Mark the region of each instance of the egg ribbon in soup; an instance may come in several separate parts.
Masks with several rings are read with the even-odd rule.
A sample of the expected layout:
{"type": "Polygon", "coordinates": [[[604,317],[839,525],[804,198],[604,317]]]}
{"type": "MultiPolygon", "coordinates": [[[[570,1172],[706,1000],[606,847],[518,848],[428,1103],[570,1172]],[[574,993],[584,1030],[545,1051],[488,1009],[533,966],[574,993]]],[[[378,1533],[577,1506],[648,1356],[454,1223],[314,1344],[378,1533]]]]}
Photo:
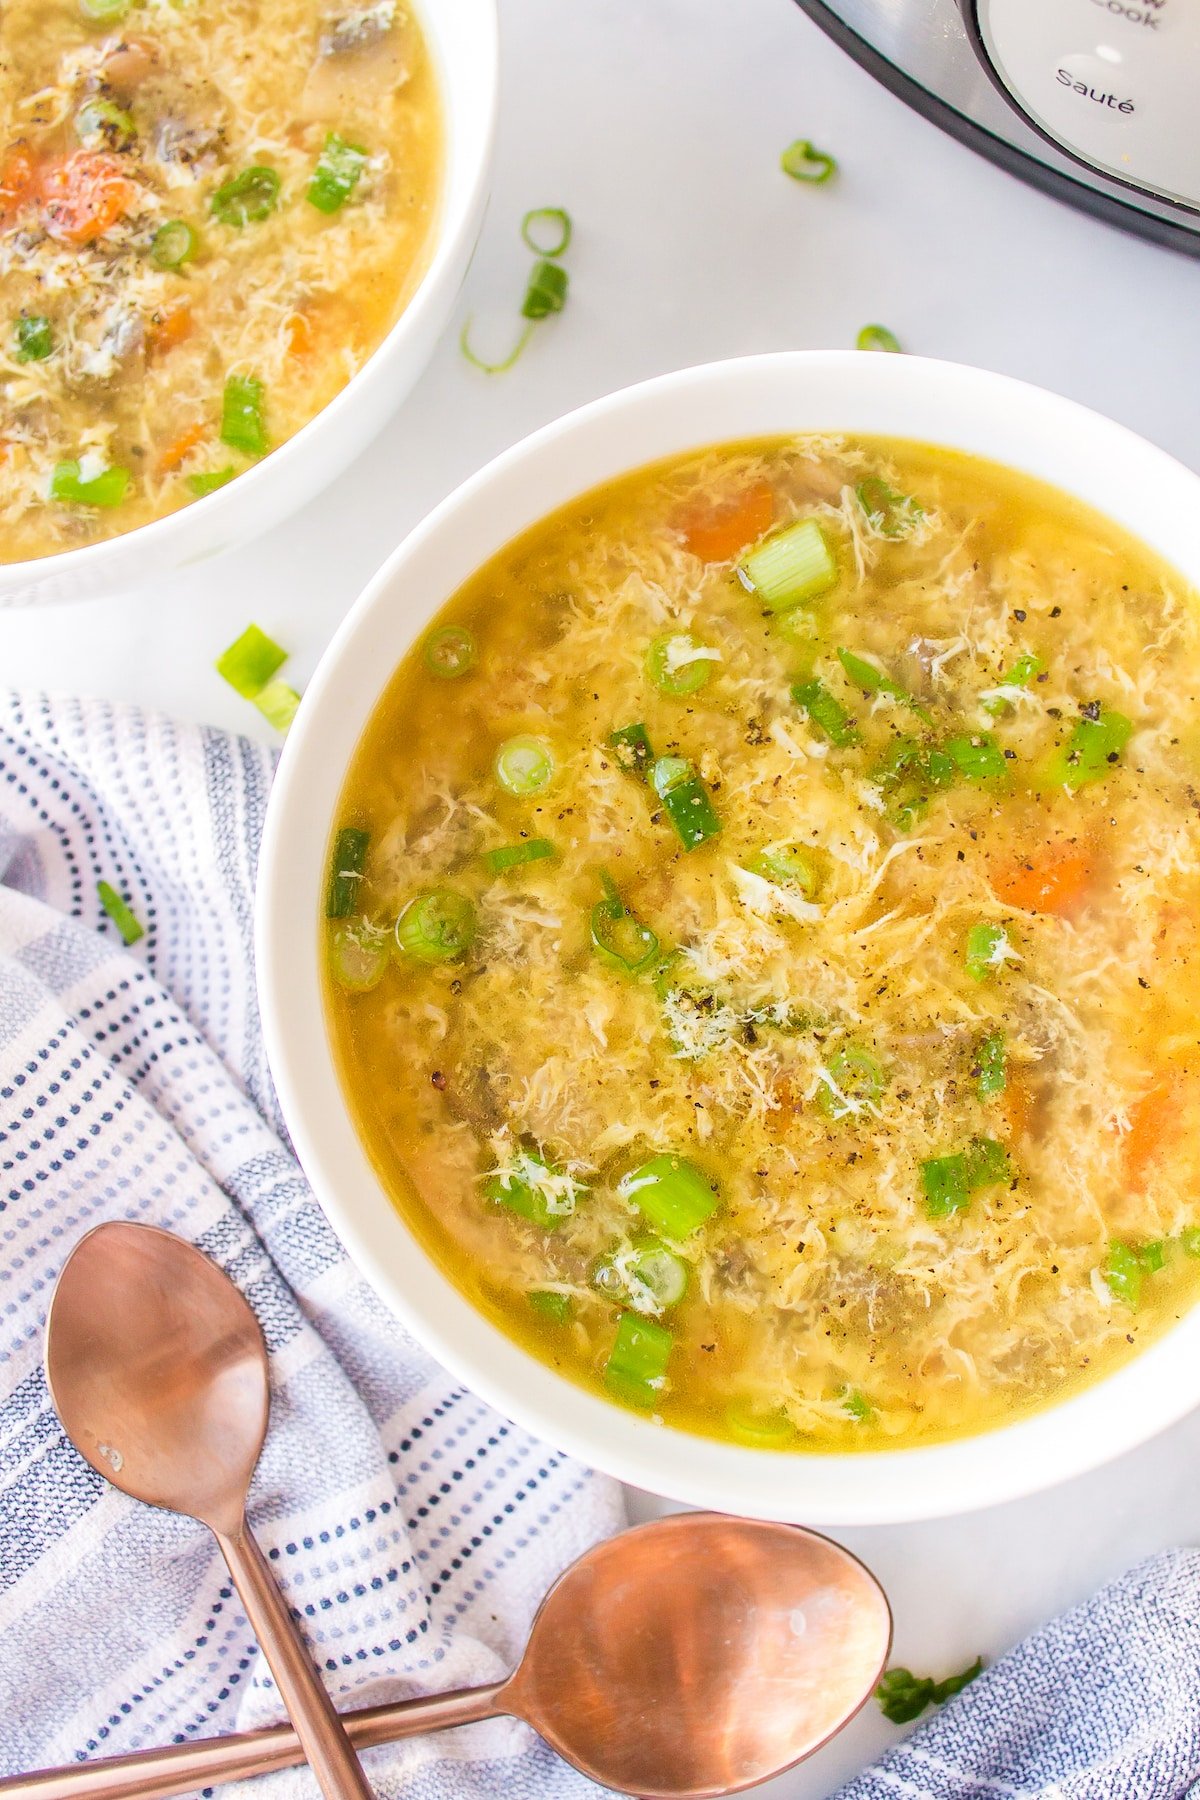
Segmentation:
{"type": "Polygon", "coordinates": [[[441,180],[440,111],[428,54],[412,12],[398,0],[199,0],[7,0],[0,17],[0,454],[3,470],[0,559],[34,558],[124,532],[214,491],[300,428],[346,384],[390,327],[424,271],[441,180]]]}
{"type": "Polygon", "coordinates": [[[513,543],[462,589],[394,677],[358,749],[342,796],[328,905],[329,1013],[345,1091],[366,1147],[404,1215],[460,1287],[503,1328],[567,1374],[676,1425],[765,1447],[823,1449],[909,1445],[991,1427],[1103,1373],[1180,1315],[1200,1286],[1197,922],[1200,918],[1200,635],[1194,597],[1140,545],[1066,497],[988,463],[904,443],[830,439],[743,443],[647,470],[586,496],[513,543]]]}

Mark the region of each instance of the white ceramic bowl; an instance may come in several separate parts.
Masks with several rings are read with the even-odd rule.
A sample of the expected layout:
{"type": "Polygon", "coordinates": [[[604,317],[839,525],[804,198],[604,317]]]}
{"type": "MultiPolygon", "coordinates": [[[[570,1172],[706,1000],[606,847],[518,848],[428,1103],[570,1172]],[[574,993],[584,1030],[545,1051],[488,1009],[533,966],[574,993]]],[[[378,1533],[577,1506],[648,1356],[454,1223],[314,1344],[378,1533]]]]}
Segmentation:
{"type": "Polygon", "coordinates": [[[204,559],[267,530],[328,485],[379,430],[417,380],[450,317],[478,237],[487,196],[498,98],[498,28],[496,0],[418,0],[419,18],[436,67],[443,109],[445,165],[434,249],[426,272],[405,309],[366,364],[336,397],[288,441],[225,488],[181,510],[113,539],[26,562],[0,564],[0,607],[102,596],[137,586],[173,568],[204,559]]]}
{"type": "Polygon", "coordinates": [[[1081,1473],[1167,1427],[1200,1400],[1200,1309],[1124,1368],[1064,1403],[990,1433],[934,1447],[854,1455],[775,1454],[703,1440],[655,1424],[570,1383],[502,1335],[461,1296],[405,1228],[360,1146],[339,1089],[322,1011],[318,950],[328,844],[343,778],[362,728],[398,661],[438,608],[475,569],[517,534],[580,492],[656,458],[757,434],[837,430],[895,435],[977,453],[1053,482],[1135,532],[1200,588],[1200,479],[1122,427],[1061,398],[995,374],[906,356],[796,352],[722,363],[664,377],[588,405],[506,452],[444,502],[396,551],[350,612],[309,687],[284,751],[267,817],[258,892],[256,955],[267,1045],[284,1112],[302,1162],[333,1228],[384,1301],[454,1374],[503,1412],[559,1447],[637,1486],[698,1505],[779,1520],[845,1524],[908,1520],[985,1506],[1081,1473]]]}

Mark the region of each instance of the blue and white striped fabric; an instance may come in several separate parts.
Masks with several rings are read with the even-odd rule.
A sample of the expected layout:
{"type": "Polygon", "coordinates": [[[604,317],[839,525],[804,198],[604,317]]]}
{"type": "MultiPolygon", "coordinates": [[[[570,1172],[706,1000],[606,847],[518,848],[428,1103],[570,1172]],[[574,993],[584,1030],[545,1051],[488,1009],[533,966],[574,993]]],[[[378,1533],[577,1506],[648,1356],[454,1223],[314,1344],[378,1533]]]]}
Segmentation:
{"type": "Polygon", "coordinates": [[[836,1800],[1179,1800],[1200,1794],[1200,1551],[1174,1549],[1144,1561],[1080,1606],[1051,1621],[1005,1656],[872,1769],[840,1791],[836,1800]]]}
{"type": "MultiPolygon", "coordinates": [[[[273,1422],[252,1499],[251,1520],[341,1706],[496,1680],[516,1659],[536,1603],[556,1573],[622,1520],[615,1487],[532,1440],[453,1384],[395,1324],[342,1254],[287,1147],[259,1036],[251,955],[253,871],[272,768],[271,756],[245,741],[94,702],[0,699],[0,1694],[0,1771],[5,1773],[258,1725],[281,1717],[278,1698],[206,1531],[187,1520],[138,1505],[108,1487],[68,1446],[49,1401],[40,1360],[45,1307],[66,1253],[89,1226],[116,1216],[161,1224],[191,1239],[236,1279],[261,1319],[273,1358],[273,1422]],[[147,934],[127,952],[96,902],[98,878],[127,895],[147,934]]],[[[520,1727],[501,1721],[369,1754],[368,1774],[383,1800],[466,1800],[503,1791],[519,1800],[598,1793],[520,1727]]],[[[316,1789],[305,1770],[254,1786],[263,1800],[309,1800],[316,1789]]]]}

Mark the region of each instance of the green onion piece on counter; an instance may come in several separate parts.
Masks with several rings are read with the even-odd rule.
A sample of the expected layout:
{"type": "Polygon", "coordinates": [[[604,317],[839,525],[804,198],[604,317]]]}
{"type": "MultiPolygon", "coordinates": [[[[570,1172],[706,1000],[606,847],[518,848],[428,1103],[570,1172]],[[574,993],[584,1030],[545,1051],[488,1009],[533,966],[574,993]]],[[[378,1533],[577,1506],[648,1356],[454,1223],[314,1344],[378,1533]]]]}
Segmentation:
{"type": "Polygon", "coordinates": [[[856,349],[863,351],[871,351],[893,353],[902,353],[902,347],[896,335],[886,326],[876,323],[871,323],[861,327],[856,339],[856,349]]]}
{"type": "Polygon", "coordinates": [[[1114,1296],[1136,1312],[1139,1308],[1143,1280],[1147,1272],[1137,1252],[1121,1241],[1115,1240],[1110,1243],[1108,1255],[1102,1269],[1103,1278],[1114,1296]]]}
{"type": "Polygon", "coordinates": [[[725,1414],[725,1424],[730,1436],[747,1447],[766,1450],[787,1448],[795,1439],[796,1430],[787,1414],[781,1409],[760,1410],[748,1402],[735,1402],[728,1407],[725,1414]]]}
{"type": "Polygon", "coordinates": [[[183,220],[174,219],[166,222],[157,229],[150,245],[150,259],[161,269],[176,269],[193,259],[198,245],[197,233],[183,220]]]}
{"type": "Polygon", "coordinates": [[[605,872],[600,873],[605,897],[593,907],[590,916],[591,941],[594,949],[603,960],[629,974],[637,974],[656,964],[659,954],[659,941],[655,933],[638,921],[627,909],[615,885],[605,872]]]}
{"type": "MultiPolygon", "coordinates": [[[[1037,677],[1045,672],[1046,665],[1040,657],[1032,653],[1025,653],[1018,657],[1002,677],[998,685],[1002,688],[1027,688],[1037,677]]],[[[1009,703],[1002,693],[991,693],[982,698],[982,704],[987,711],[996,714],[1004,711],[1009,703]]]]}
{"type": "Polygon", "coordinates": [[[271,680],[253,698],[253,704],[273,727],[281,733],[286,733],[291,724],[300,705],[300,696],[296,690],[281,680],[271,680]]]}
{"type": "Polygon", "coordinates": [[[705,1223],[717,1209],[719,1201],[714,1185],[695,1165],[677,1155],[664,1153],[653,1157],[620,1179],[618,1193],[633,1204],[650,1226],[668,1240],[679,1242],[705,1223]]]}
{"type": "Polygon", "coordinates": [[[93,98],[84,102],[75,115],[73,123],[76,134],[82,144],[91,147],[102,146],[113,151],[120,151],[128,147],[136,137],[136,129],[131,115],[113,101],[100,98],[93,98]]]}
{"type": "Polygon", "coordinates": [[[654,763],[651,773],[651,782],[685,850],[690,851],[717,835],[722,827],[705,786],[691,761],[680,757],[662,757],[654,763]]]}
{"type": "Polygon", "coordinates": [[[124,898],[107,881],[99,880],[96,884],[96,891],[102,908],[116,926],[124,944],[128,947],[144,937],[144,928],[124,898]]]}
{"type": "Polygon", "coordinates": [[[573,1303],[570,1296],[554,1290],[546,1289],[529,1290],[526,1297],[529,1305],[535,1313],[555,1324],[561,1326],[568,1324],[573,1316],[573,1303]]]}
{"type": "Polygon", "coordinates": [[[801,844],[784,843],[771,846],[757,853],[748,864],[751,872],[779,887],[796,890],[805,900],[814,901],[821,887],[822,873],[816,854],[801,844]]]}
{"type": "Polygon", "coordinates": [[[809,140],[795,140],[781,154],[780,165],[783,172],[793,179],[815,185],[820,185],[830,180],[837,170],[838,165],[834,157],[818,149],[809,140]]]}
{"type": "Polygon", "coordinates": [[[645,726],[639,722],[612,731],[607,742],[615,753],[615,758],[623,770],[644,780],[648,780],[655,757],[645,726]]]}
{"type": "Polygon", "coordinates": [[[195,496],[204,497],[218,490],[234,478],[235,470],[231,464],[219,470],[195,473],[186,477],[187,485],[195,496]]]}
{"type": "Polygon", "coordinates": [[[1120,761],[1120,756],[1134,729],[1132,721],[1120,712],[1101,708],[1098,703],[1089,703],[1066,744],[1052,755],[1047,773],[1049,785],[1078,788],[1106,775],[1120,761]]]}
{"type": "Polygon", "coordinates": [[[243,171],[216,189],[210,201],[211,213],[223,224],[237,228],[265,220],[276,208],[280,192],[280,177],[274,167],[255,165],[243,171]]]}
{"type": "Polygon", "coordinates": [[[591,1280],[598,1291],[617,1300],[643,1316],[657,1317],[680,1302],[688,1289],[689,1272],[687,1263],[671,1249],[654,1239],[642,1239],[627,1249],[605,1256],[596,1266],[591,1280]]]}
{"type": "Polygon", "coordinates": [[[469,317],[464,323],[460,336],[460,351],[471,365],[485,374],[492,375],[504,373],[513,367],[526,347],[533,330],[533,322],[528,323],[519,336],[512,350],[504,359],[494,362],[488,362],[479,357],[470,345],[469,336],[472,321],[469,317]]]}
{"type": "Polygon", "coordinates": [[[674,1341],[669,1331],[655,1322],[626,1311],[620,1317],[614,1342],[604,1369],[604,1379],[610,1390],[628,1403],[647,1409],[654,1408],[667,1387],[666,1373],[674,1341]]]}
{"type": "Polygon", "coordinates": [[[564,255],[571,242],[573,226],[569,214],[563,209],[555,207],[541,207],[527,212],[521,223],[521,237],[526,246],[537,256],[545,258],[554,258],[564,255]],[[547,242],[540,241],[540,227],[543,220],[555,227],[556,235],[547,242]]]}
{"type": "Polygon", "coordinates": [[[879,1060],[861,1045],[848,1044],[831,1055],[824,1072],[827,1078],[818,1088],[815,1096],[818,1105],[828,1117],[838,1120],[877,1106],[887,1084],[887,1074],[879,1060]]]}
{"type": "Polygon", "coordinates": [[[470,671],[477,662],[477,645],[473,634],[464,626],[451,624],[436,628],[427,635],[422,646],[422,655],[425,666],[429,672],[443,679],[454,679],[470,671]]]}
{"type": "Polygon", "coordinates": [[[367,831],[358,828],[349,827],[338,830],[332,854],[326,900],[326,918],[343,919],[349,917],[359,910],[358,899],[370,839],[367,831]]]}
{"type": "Polygon", "coordinates": [[[969,929],[966,942],[965,961],[967,973],[975,982],[982,982],[1000,971],[1008,961],[1016,960],[1005,926],[981,922],[969,929]]]}
{"type": "Polygon", "coordinates": [[[70,459],[58,463],[53,470],[49,490],[49,498],[67,503],[109,508],[116,507],[124,500],[132,484],[132,473],[124,467],[113,466],[85,478],[80,460],[70,459]]]}
{"type": "Polygon", "coordinates": [[[669,697],[680,698],[696,693],[706,685],[711,676],[714,663],[720,660],[720,653],[705,644],[690,632],[661,635],[652,642],[646,654],[644,666],[647,676],[660,691],[669,697]]]}
{"type": "Polygon", "coordinates": [[[398,916],[394,930],[396,949],[406,959],[430,965],[460,960],[470,948],[476,934],[476,916],[474,904],[468,897],[451,888],[422,889],[406,903],[398,916]]]}
{"type": "Polygon", "coordinates": [[[306,199],[318,210],[327,215],[340,210],[352,193],[368,163],[368,151],[362,147],[348,143],[336,132],[330,132],[327,136],[308,186],[306,199]]]}
{"type": "Polygon", "coordinates": [[[229,376],[224,387],[220,436],[222,442],[249,455],[262,456],[270,445],[263,414],[263,384],[254,376],[229,376]]]}
{"type": "Polygon", "coordinates": [[[215,665],[216,671],[244,698],[253,700],[287,660],[287,652],[252,623],[219,657],[215,665]]]}
{"type": "Polygon", "coordinates": [[[573,1211],[577,1199],[584,1190],[582,1184],[555,1168],[538,1151],[522,1150],[511,1168],[489,1177],[483,1190],[488,1199],[545,1230],[556,1230],[573,1211]]]}
{"type": "Polygon", "coordinates": [[[555,771],[554,758],[548,745],[542,740],[530,735],[518,735],[501,744],[493,758],[493,772],[498,783],[508,793],[516,797],[526,797],[540,792],[550,783],[555,771]]]}
{"type": "Polygon", "coordinates": [[[932,723],[930,714],[904,689],[875,664],[845,648],[837,648],[837,655],[848,680],[865,694],[885,694],[899,701],[927,722],[932,723]]]}
{"type": "Polygon", "coordinates": [[[786,611],[830,590],[838,581],[837,564],[820,528],[813,519],[802,519],[760,540],[736,565],[736,572],[743,585],[771,611],[786,611]]]}
{"type": "Polygon", "coordinates": [[[866,1422],[874,1416],[874,1409],[864,1394],[859,1390],[847,1387],[841,1395],[841,1404],[848,1416],[858,1422],[866,1422]]]}
{"type": "Polygon", "coordinates": [[[550,840],[540,839],[527,839],[522,843],[499,847],[485,853],[484,862],[492,874],[499,874],[508,870],[552,857],[556,849],[550,840]]]}
{"type": "Polygon", "coordinates": [[[881,477],[870,477],[856,486],[855,493],[858,504],[871,529],[881,536],[893,539],[904,537],[914,529],[925,517],[924,509],[913,497],[896,492],[881,477]]]}
{"type": "Polygon", "coordinates": [[[133,0],[80,0],[80,11],[85,18],[96,23],[108,25],[123,19],[130,9],[133,0]]]}
{"type": "Polygon", "coordinates": [[[338,985],[350,992],[368,992],[375,988],[382,979],[390,962],[390,933],[364,919],[339,925],[330,933],[329,958],[331,971],[338,985]]]}
{"type": "Polygon", "coordinates": [[[1005,1091],[1007,1084],[1007,1073],[1005,1037],[1002,1031],[988,1035],[982,1042],[977,1053],[974,1072],[976,1076],[977,1092],[980,1098],[989,1099],[1005,1091]]]}
{"type": "Polygon", "coordinates": [[[1180,1234],[1180,1245],[1185,1255],[1194,1258],[1200,1258],[1200,1227],[1186,1227],[1180,1234]]]}
{"type": "Polygon", "coordinates": [[[793,700],[804,709],[810,724],[838,748],[845,748],[858,743],[860,735],[856,723],[819,679],[813,679],[790,688],[793,700]]]}
{"type": "Polygon", "coordinates": [[[530,277],[521,310],[524,319],[536,321],[563,310],[567,299],[569,280],[567,270],[558,263],[547,259],[543,259],[536,263],[530,277]]]}
{"type": "Polygon", "coordinates": [[[54,336],[51,321],[47,316],[22,314],[15,321],[13,356],[17,362],[45,361],[52,353],[54,348],[54,336]]]}
{"type": "Polygon", "coordinates": [[[906,1724],[916,1719],[931,1705],[940,1705],[963,1689],[981,1673],[984,1666],[982,1658],[978,1658],[968,1668],[937,1683],[930,1678],[915,1677],[909,1670],[899,1667],[888,1670],[875,1690],[883,1715],[895,1724],[906,1724]]]}
{"type": "Polygon", "coordinates": [[[1008,772],[1007,762],[1003,752],[992,736],[986,732],[952,737],[945,742],[943,749],[961,775],[968,781],[982,783],[1007,779],[1008,772]]]}

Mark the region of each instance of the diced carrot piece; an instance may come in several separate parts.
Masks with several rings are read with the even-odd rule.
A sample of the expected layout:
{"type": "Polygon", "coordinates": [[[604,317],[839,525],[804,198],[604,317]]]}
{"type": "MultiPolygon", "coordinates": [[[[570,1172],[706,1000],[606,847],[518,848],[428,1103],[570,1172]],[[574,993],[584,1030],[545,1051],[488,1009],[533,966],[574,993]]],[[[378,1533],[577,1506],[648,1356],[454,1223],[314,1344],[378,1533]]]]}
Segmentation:
{"type": "Polygon", "coordinates": [[[1064,844],[1046,849],[1014,862],[992,867],[990,874],[993,889],[999,899],[1019,909],[1069,918],[1074,916],[1086,902],[1095,870],[1094,859],[1089,848],[1076,844],[1064,844]]]}
{"type": "Polygon", "coordinates": [[[82,149],[63,160],[52,163],[42,170],[39,183],[44,224],[49,234],[65,244],[80,245],[94,242],[105,234],[136,203],[137,190],[111,156],[82,149]]]}
{"type": "Polygon", "coordinates": [[[162,353],[173,348],[190,336],[194,322],[190,307],[185,304],[181,304],[154,316],[147,330],[146,339],[148,349],[153,353],[162,353]]]}
{"type": "Polygon", "coordinates": [[[1010,1070],[1007,1075],[1005,1088],[999,1098],[999,1108],[1007,1126],[1010,1139],[1016,1141],[1023,1135],[1028,1127],[1032,1105],[1032,1098],[1028,1084],[1010,1070]]]}
{"type": "Polygon", "coordinates": [[[0,160],[0,225],[6,224],[24,204],[34,197],[37,181],[37,166],[32,153],[24,144],[16,144],[0,160]]]}
{"type": "Polygon", "coordinates": [[[720,562],[732,560],[767,531],[774,520],[775,495],[767,483],[761,482],[720,505],[694,509],[683,515],[677,522],[687,548],[705,562],[720,562]]]}
{"type": "Polygon", "coordinates": [[[156,467],[159,475],[165,475],[179,468],[189,452],[205,437],[206,427],[203,422],[195,422],[184,429],[167,445],[158,460],[156,467]]]}
{"type": "Polygon", "coordinates": [[[1143,1095],[1128,1107],[1129,1128],[1122,1137],[1122,1155],[1126,1179],[1134,1190],[1144,1187],[1152,1168],[1179,1130],[1178,1118],[1180,1095],[1178,1078],[1172,1074],[1161,1078],[1143,1095]]]}
{"type": "Polygon", "coordinates": [[[302,359],[311,354],[314,344],[314,335],[312,319],[307,313],[293,312],[288,318],[285,325],[288,353],[292,356],[302,359]]]}

